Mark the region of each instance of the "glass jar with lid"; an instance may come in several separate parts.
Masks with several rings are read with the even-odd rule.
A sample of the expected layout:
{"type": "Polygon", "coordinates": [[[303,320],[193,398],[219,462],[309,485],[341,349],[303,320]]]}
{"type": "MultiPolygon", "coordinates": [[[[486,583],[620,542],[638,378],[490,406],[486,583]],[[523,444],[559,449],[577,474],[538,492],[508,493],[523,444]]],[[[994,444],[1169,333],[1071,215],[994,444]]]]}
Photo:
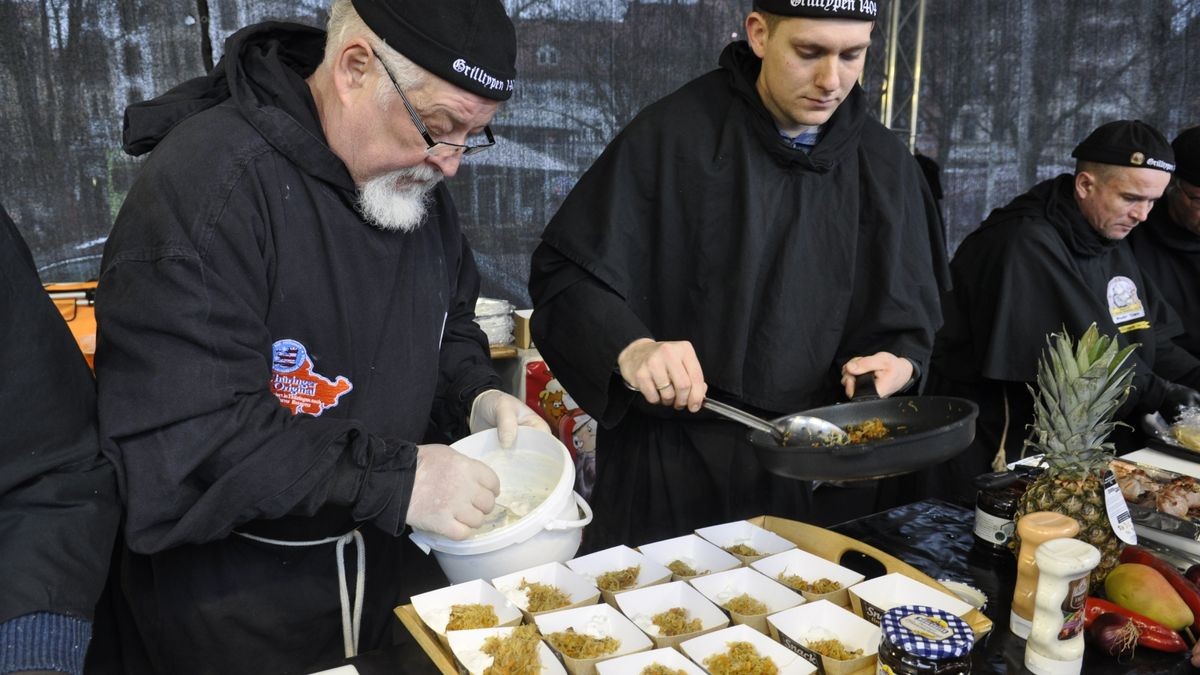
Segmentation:
{"type": "Polygon", "coordinates": [[[969,625],[960,618],[946,611],[921,605],[904,605],[889,610],[881,620],[881,638],[878,654],[878,675],[968,675],[971,671],[970,653],[974,643],[974,636],[969,625]]]}

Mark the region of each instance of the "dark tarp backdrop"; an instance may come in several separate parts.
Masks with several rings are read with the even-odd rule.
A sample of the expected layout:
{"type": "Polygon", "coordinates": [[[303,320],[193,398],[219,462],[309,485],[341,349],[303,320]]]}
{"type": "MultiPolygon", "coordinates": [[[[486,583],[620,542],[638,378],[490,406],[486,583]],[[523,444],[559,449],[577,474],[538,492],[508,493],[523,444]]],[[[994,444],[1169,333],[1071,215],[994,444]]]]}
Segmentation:
{"type": "MultiPolygon", "coordinates": [[[[1141,118],[1173,137],[1180,129],[1200,123],[1200,0],[1108,0],[1101,2],[964,3],[953,0],[927,0],[917,148],[941,164],[948,239],[953,248],[986,214],[1039,181],[1071,167],[1069,150],[1096,125],[1116,118],[1141,118]]],[[[243,25],[268,18],[323,24],[326,0],[0,0],[0,197],[32,249],[44,282],[88,279],[97,274],[103,242],[140,162],[120,151],[121,115],[127,104],[150,97],[202,72],[220,57],[224,38],[243,25]]],[[[643,106],[714,66],[723,44],[740,36],[749,0],[506,0],[520,40],[518,90],[494,122],[499,147],[469,160],[450,183],[484,276],[484,293],[525,305],[529,256],[544,225],[574,183],[616,131],[643,106]]],[[[886,54],[879,27],[864,83],[877,113],[886,54]]]]}

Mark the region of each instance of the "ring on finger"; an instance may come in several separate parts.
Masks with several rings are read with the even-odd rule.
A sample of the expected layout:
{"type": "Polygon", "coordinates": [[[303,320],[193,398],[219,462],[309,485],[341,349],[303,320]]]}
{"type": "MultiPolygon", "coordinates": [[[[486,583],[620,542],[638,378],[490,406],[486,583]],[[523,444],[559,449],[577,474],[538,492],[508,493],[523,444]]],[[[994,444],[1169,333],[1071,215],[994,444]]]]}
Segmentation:
{"type": "Polygon", "coordinates": [[[657,391],[663,391],[671,387],[673,385],[669,382],[665,384],[660,386],[656,386],[657,391]]]}

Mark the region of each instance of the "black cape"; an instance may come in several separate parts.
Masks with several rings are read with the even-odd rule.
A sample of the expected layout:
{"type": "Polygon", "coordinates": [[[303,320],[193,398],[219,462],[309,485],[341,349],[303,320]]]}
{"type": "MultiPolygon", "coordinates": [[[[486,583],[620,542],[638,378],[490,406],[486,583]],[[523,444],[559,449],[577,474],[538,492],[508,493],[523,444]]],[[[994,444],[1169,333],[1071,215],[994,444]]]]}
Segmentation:
{"type": "Polygon", "coordinates": [[[1036,368],[1050,334],[1065,329],[1077,337],[1095,322],[1102,333],[1116,336],[1121,345],[1140,343],[1130,360],[1136,371],[1132,393],[1118,415],[1133,424],[1139,414],[1157,410],[1164,395],[1164,381],[1175,381],[1195,387],[1200,381],[1200,363],[1171,341],[1183,331],[1178,317],[1164,301],[1154,282],[1143,274],[1127,242],[1103,239],[1086,221],[1073,197],[1073,175],[1065,174],[1041,184],[994,212],[959,247],[951,264],[953,289],[942,301],[946,322],[937,334],[928,393],[965,396],[981,405],[976,441],[963,455],[935,471],[945,489],[962,499],[973,498],[970,477],[986,471],[1003,435],[1009,461],[1018,457],[1032,417],[1032,400],[1026,385],[1035,382],[1036,368]],[[1005,434],[1006,397],[1009,423],[1005,434]]]}
{"type": "MultiPolygon", "coordinates": [[[[840,368],[850,357],[887,350],[925,364],[940,317],[937,296],[945,255],[936,210],[917,163],[893,134],[867,116],[865,95],[857,86],[831,119],[811,156],[790,147],[779,135],[754,86],[761,63],[742,41],[727,46],[718,68],[641,112],[586,172],[547,227],[533,258],[530,283],[535,343],[566,390],[605,427],[597,442],[596,521],[587,536],[636,544],[651,533],[670,534],[770,507],[774,498],[742,430],[660,410],[629,409],[638,396],[624,389],[614,369],[619,351],[639,336],[693,343],[713,395],[772,416],[836,401],[840,368]]],[[[790,484],[781,498],[794,511],[805,498],[790,484]]]]}
{"type": "Polygon", "coordinates": [[[413,479],[416,451],[432,424],[449,435],[463,428],[470,403],[481,390],[499,387],[482,332],[472,319],[480,280],[445,186],[435,189],[425,223],[412,233],[384,232],[366,224],[355,209],[356,190],[346,168],[326,143],[305,78],[321,60],[325,33],[298,25],[265,23],[231,36],[214,75],[187,82],[161,98],[133,107],[126,119],[131,151],[154,148],[123,205],[105,250],[98,298],[100,419],[106,452],[115,462],[128,509],[124,592],[157,672],[295,672],[342,652],[334,545],[286,549],[230,536],[234,530],[274,539],[312,541],[362,528],[367,545],[367,600],[360,649],[377,648],[393,628],[392,608],[404,597],[404,581],[394,570],[413,479]]]}
{"type": "Polygon", "coordinates": [[[1194,356],[1200,357],[1200,237],[1174,222],[1169,213],[1167,198],[1158,202],[1145,222],[1138,226],[1129,237],[1130,244],[1144,273],[1156,283],[1164,298],[1179,315],[1184,331],[1175,341],[1194,356]]]}
{"type": "Polygon", "coordinates": [[[0,586],[0,623],[34,612],[53,612],[90,620],[103,585],[120,515],[117,488],[112,465],[101,457],[97,432],[95,383],[75,339],[40,283],[31,253],[7,213],[0,207],[0,390],[0,586]]]}

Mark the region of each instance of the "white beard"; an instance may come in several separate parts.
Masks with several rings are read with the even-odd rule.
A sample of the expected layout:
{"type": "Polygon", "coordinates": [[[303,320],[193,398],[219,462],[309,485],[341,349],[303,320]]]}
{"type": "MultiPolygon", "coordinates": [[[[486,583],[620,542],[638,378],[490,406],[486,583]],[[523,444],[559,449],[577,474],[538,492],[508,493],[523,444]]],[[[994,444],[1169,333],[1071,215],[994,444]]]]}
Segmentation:
{"type": "Polygon", "coordinates": [[[369,179],[358,189],[358,207],[367,222],[381,230],[388,231],[412,232],[423,223],[430,198],[429,194],[443,177],[441,172],[425,164],[394,171],[369,179]]]}

